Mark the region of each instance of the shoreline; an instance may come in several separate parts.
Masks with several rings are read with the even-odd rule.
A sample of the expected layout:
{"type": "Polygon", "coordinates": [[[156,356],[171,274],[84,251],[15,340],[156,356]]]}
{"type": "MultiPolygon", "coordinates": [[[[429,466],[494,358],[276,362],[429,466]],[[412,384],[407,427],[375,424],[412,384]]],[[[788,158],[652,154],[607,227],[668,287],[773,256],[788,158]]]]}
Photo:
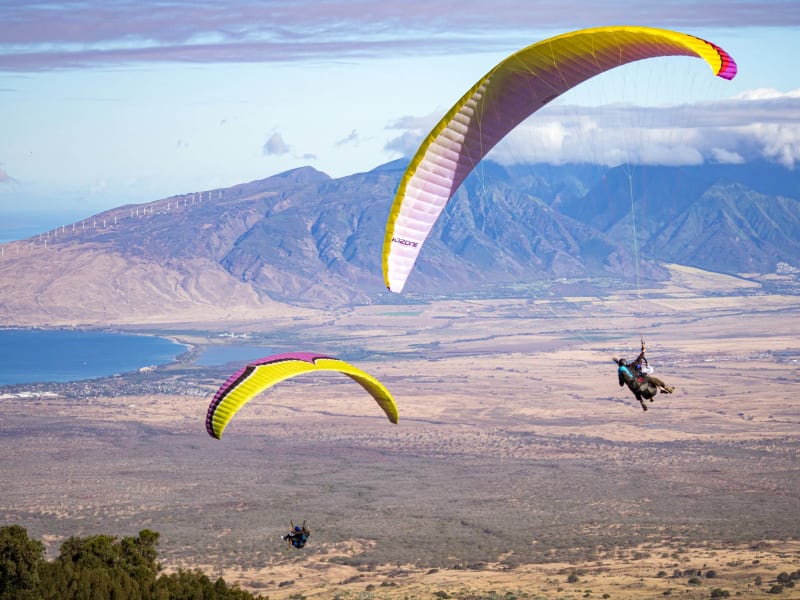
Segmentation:
{"type": "MultiPolygon", "coordinates": [[[[110,336],[110,339],[101,341],[111,347],[115,346],[121,336],[129,338],[146,338],[168,342],[175,347],[175,352],[167,362],[142,360],[138,366],[115,369],[109,366],[102,369],[102,373],[83,376],[78,366],[72,367],[72,373],[64,372],[53,379],[44,377],[30,381],[15,381],[1,382],[4,374],[0,373],[0,390],[10,387],[76,383],[101,380],[113,377],[122,377],[159,369],[166,369],[178,365],[190,365],[202,349],[177,336],[155,332],[130,331],[116,328],[74,328],[54,327],[50,328],[38,327],[0,327],[0,337],[4,334],[13,336],[14,332],[27,333],[39,332],[44,336],[53,333],[73,334],[77,337],[87,334],[101,334],[110,336]]],[[[10,367],[4,367],[8,370],[7,377],[26,369],[24,365],[15,365],[12,372],[10,367]]],[[[60,368],[57,356],[47,356],[47,360],[52,361],[54,372],[60,368]]],[[[47,368],[31,359],[29,368],[47,368]]],[[[132,363],[128,356],[120,356],[118,363],[132,363]]],[[[70,343],[80,344],[82,340],[76,339],[70,343]]],[[[42,344],[47,345],[47,340],[42,340],[42,344]]],[[[163,353],[154,349],[150,352],[163,353]]]]}

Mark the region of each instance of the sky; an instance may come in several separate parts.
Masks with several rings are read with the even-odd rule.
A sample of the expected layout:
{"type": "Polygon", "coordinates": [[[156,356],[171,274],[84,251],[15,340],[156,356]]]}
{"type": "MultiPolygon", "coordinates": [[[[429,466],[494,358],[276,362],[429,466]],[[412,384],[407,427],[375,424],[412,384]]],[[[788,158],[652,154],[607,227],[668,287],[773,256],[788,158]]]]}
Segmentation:
{"type": "Polygon", "coordinates": [[[335,178],[366,171],[413,154],[421,140],[454,102],[499,61],[521,48],[557,34],[586,27],[626,24],[676,29],[714,42],[732,54],[740,69],[734,81],[716,79],[702,60],[678,57],[606,73],[562,96],[508,136],[491,155],[500,162],[574,161],[688,164],[766,159],[795,169],[800,158],[800,28],[800,0],[703,0],[655,2],[636,0],[414,0],[393,2],[360,0],[79,0],[65,2],[0,0],[0,242],[33,233],[27,229],[72,222],[106,209],[257,180],[300,166],[311,166],[335,178]]]}

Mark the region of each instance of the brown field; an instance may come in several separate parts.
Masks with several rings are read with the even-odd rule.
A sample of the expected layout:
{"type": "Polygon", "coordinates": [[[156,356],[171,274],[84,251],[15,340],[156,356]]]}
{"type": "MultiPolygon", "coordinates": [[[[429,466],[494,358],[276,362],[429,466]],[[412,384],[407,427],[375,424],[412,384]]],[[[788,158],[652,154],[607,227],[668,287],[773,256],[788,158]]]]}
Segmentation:
{"type": "MultiPolygon", "coordinates": [[[[125,393],[109,393],[106,381],[52,387],[57,396],[0,389],[4,412],[0,506],[3,523],[19,523],[55,553],[66,535],[132,535],[146,527],[161,532],[161,557],[164,568],[195,567],[273,598],[437,598],[626,598],[709,598],[715,587],[742,598],[800,598],[800,586],[768,594],[779,573],[800,571],[800,406],[794,386],[800,383],[800,301],[796,295],[762,294],[754,282],[675,267],[670,287],[635,294],[527,300],[472,299],[361,308],[318,317],[242,325],[232,329],[348,358],[381,379],[394,394],[400,409],[400,424],[391,425],[372,401],[350,378],[332,374],[286,381],[244,408],[219,442],[204,433],[205,412],[214,391],[235,368],[203,369],[185,363],[163,368],[150,375],[124,377],[125,393]],[[647,413],[617,382],[611,355],[634,356],[641,334],[648,340],[648,355],[660,377],[677,387],[674,395],[658,395],[647,413]],[[279,539],[291,519],[309,521],[313,536],[303,552],[288,548],[279,539]],[[160,385],[186,393],[148,392],[160,385]]],[[[193,343],[220,343],[198,329],[179,336],[193,343]]]]}

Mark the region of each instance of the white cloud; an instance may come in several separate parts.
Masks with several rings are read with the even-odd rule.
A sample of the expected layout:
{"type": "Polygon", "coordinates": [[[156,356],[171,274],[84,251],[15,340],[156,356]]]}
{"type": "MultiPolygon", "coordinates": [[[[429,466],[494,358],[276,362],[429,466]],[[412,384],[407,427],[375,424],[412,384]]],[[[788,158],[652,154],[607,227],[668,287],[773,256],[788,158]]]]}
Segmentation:
{"type": "Polygon", "coordinates": [[[441,114],[436,113],[432,113],[423,117],[409,116],[405,116],[390,123],[386,129],[399,130],[403,132],[400,135],[391,139],[385,144],[384,149],[389,152],[395,152],[407,157],[412,156],[416,151],[421,141],[438,122],[441,118],[441,114]]]}
{"type": "Polygon", "coordinates": [[[335,142],[335,146],[341,146],[349,144],[353,144],[358,145],[359,140],[359,136],[356,130],[354,128],[349,135],[335,142]]]}
{"type": "Polygon", "coordinates": [[[11,183],[15,181],[4,169],[0,168],[0,184],[7,183],[11,183]]]}
{"type": "Polygon", "coordinates": [[[264,144],[262,148],[263,154],[268,155],[278,155],[289,154],[291,148],[284,140],[281,134],[277,132],[273,132],[264,144]]]}
{"type": "Polygon", "coordinates": [[[668,28],[749,27],[792,27],[800,24],[800,8],[795,0],[728,0],[722,10],[717,0],[674,0],[668,3],[646,3],[635,0],[608,0],[600,4],[577,0],[539,0],[532,11],[530,2],[515,0],[461,0],[455,9],[445,10],[441,3],[417,0],[402,2],[366,2],[362,0],[339,0],[335,3],[304,0],[261,2],[238,0],[222,3],[215,0],[173,0],[169,2],[108,2],[104,0],[86,0],[79,2],[0,2],[0,69],[23,71],[153,62],[272,62],[329,59],[331,55],[355,57],[409,53],[449,53],[473,49],[477,43],[499,47],[511,37],[524,41],[532,30],[558,31],[607,23],[657,23],[668,28]]]}
{"type": "Polygon", "coordinates": [[[763,157],[791,168],[800,160],[800,123],[792,125],[759,122],[739,129],[741,139],[745,142],[751,142],[755,144],[763,157]]]}
{"type": "Polygon", "coordinates": [[[735,99],[744,100],[760,100],[782,98],[800,98],[800,89],[783,93],[773,88],[759,88],[757,89],[747,90],[735,96],[735,99]]]}
{"type": "Polygon", "coordinates": [[[715,161],[716,162],[724,164],[743,164],[745,161],[744,157],[737,153],[721,148],[711,148],[711,154],[715,161]]]}
{"type": "MultiPolygon", "coordinates": [[[[595,107],[564,105],[546,107],[518,126],[491,151],[490,158],[502,164],[584,162],[614,166],[624,163],[678,166],[700,164],[704,162],[740,163],[749,160],[766,159],[791,168],[800,161],[800,89],[782,93],[776,90],[760,89],[742,93],[734,98],[717,102],[701,102],[690,105],[651,107],[617,104],[595,107]]],[[[416,119],[409,117],[391,124],[393,128],[406,130],[387,145],[387,149],[412,155],[435,122],[435,118],[416,119]]]]}

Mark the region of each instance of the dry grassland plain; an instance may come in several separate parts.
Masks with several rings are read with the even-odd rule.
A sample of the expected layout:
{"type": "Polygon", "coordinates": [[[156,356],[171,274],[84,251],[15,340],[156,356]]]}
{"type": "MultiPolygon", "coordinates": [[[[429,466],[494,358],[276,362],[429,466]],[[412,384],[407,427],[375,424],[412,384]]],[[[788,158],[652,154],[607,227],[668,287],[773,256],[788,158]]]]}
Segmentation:
{"type": "MultiPolygon", "coordinates": [[[[302,377],[282,383],[246,406],[218,442],[203,430],[207,405],[219,385],[240,365],[204,369],[187,362],[119,380],[126,391],[112,394],[104,380],[52,387],[55,396],[0,389],[4,412],[0,506],[3,522],[23,525],[54,554],[67,535],[133,535],[145,527],[161,532],[160,556],[165,569],[196,568],[272,598],[710,598],[715,589],[743,598],[800,598],[800,586],[769,594],[779,574],[800,571],[800,363],[800,302],[797,295],[761,294],[754,282],[674,267],[671,285],[654,291],[611,293],[603,297],[450,300],[400,305],[373,305],[312,318],[234,325],[228,329],[345,357],[384,381],[400,407],[400,423],[392,426],[369,396],[349,378],[335,374],[302,377]],[[635,356],[641,334],[647,338],[649,357],[659,376],[677,388],[672,395],[658,395],[646,413],[618,382],[611,356],[635,356]],[[280,541],[290,521],[308,520],[313,536],[302,552],[280,541]]],[[[195,344],[222,343],[216,335],[187,332],[182,338],[195,344]]]]}

